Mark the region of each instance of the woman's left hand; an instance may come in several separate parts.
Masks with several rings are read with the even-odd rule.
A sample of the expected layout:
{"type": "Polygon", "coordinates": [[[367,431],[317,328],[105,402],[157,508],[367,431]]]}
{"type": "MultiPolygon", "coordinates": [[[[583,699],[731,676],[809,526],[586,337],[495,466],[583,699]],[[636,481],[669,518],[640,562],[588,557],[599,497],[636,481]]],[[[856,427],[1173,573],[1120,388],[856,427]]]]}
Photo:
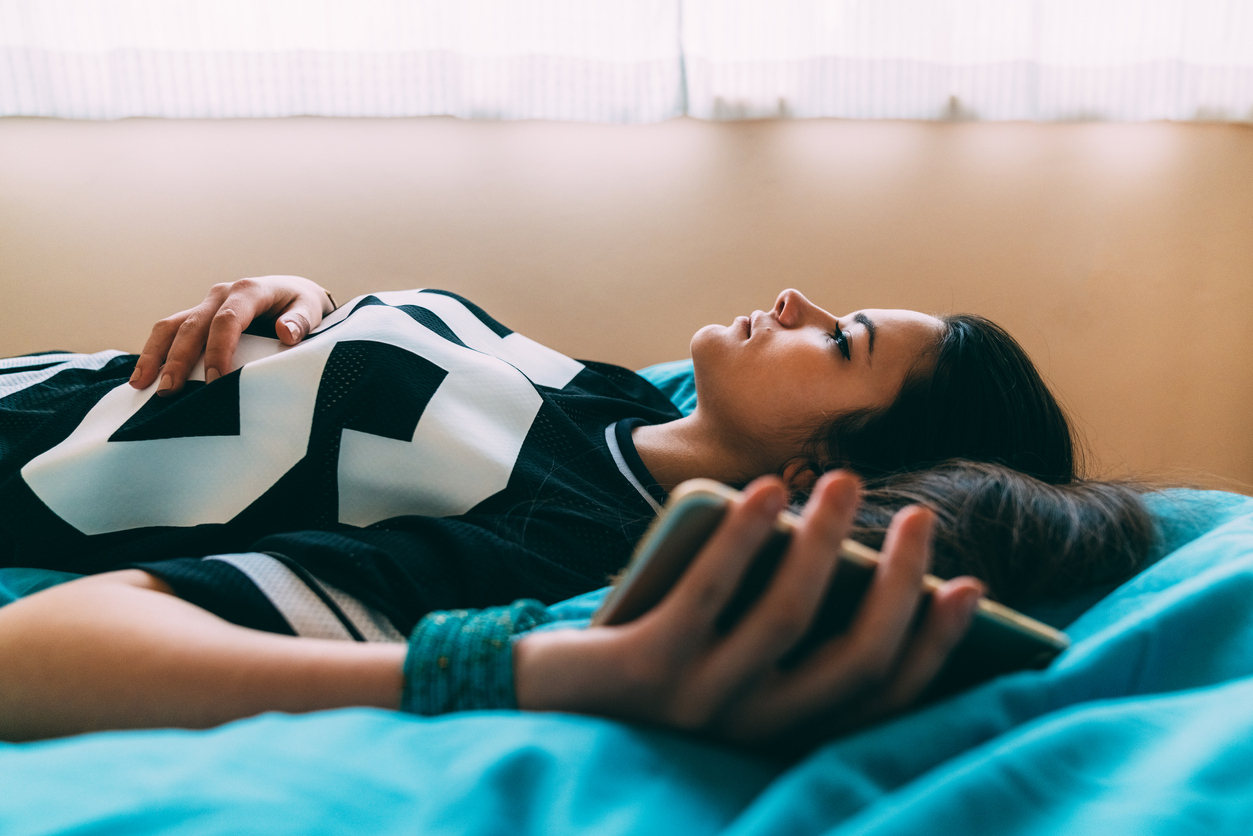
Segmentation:
{"type": "Polygon", "coordinates": [[[756,604],[728,633],[717,630],[716,622],[785,503],[785,491],[777,477],[754,481],[668,596],[641,618],[620,626],[537,632],[521,637],[513,647],[518,706],[538,710],[560,710],[637,720],[703,733],[734,742],[789,748],[808,744],[904,708],[921,695],[965,632],[983,587],[973,578],[952,579],[932,594],[931,605],[916,630],[914,622],[931,549],[934,515],[916,506],[897,513],[885,541],[879,568],[850,628],[790,668],[778,664],[809,628],[836,568],[839,545],[850,530],[858,502],[858,481],[849,473],[835,473],[820,479],[782,563],[756,604]]]}
{"type": "Polygon", "coordinates": [[[155,324],[137,362],[129,383],[136,389],[143,390],[159,379],[158,395],[167,396],[179,392],[203,354],[205,364],[205,378],[208,383],[231,371],[234,353],[242,333],[258,317],[275,317],[275,335],[286,345],[294,345],[310,333],[334,307],[325,289],[305,277],[274,275],[215,284],[200,304],[165,318],[155,324]]]}

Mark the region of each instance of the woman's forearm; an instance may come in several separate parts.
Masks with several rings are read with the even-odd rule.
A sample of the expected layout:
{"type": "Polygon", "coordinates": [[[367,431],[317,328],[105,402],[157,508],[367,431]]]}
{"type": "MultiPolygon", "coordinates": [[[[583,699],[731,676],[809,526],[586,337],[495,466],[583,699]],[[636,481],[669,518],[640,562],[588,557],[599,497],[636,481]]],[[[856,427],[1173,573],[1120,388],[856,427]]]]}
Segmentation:
{"type": "Polygon", "coordinates": [[[0,610],[0,739],[17,741],[96,730],[144,727],[205,727],[271,710],[298,712],[349,706],[397,707],[400,701],[406,646],[295,638],[238,627],[174,596],[162,582],[139,570],[125,570],[75,581],[38,593],[0,610]]]}

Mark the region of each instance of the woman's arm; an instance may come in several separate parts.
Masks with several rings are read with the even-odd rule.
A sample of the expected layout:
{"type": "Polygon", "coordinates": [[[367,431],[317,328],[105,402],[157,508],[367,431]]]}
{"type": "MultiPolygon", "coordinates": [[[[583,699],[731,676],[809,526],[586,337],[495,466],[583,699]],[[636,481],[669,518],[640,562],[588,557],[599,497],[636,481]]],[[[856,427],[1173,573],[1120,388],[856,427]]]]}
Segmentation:
{"type": "MultiPolygon", "coordinates": [[[[777,664],[809,627],[836,564],[836,553],[858,505],[855,477],[836,474],[821,479],[780,568],[755,606],[726,634],[715,623],[785,502],[780,480],[764,477],[750,486],[688,572],[657,608],[627,625],[531,633],[514,643],[512,661],[519,708],[589,713],[697,731],[728,740],[773,745],[828,736],[908,705],[922,692],[964,632],[981,588],[973,579],[954,579],[936,592],[920,630],[911,629],[930,552],[931,515],[916,508],[900,512],[884,546],[881,566],[851,628],[790,669],[777,664]]],[[[204,727],[270,710],[297,712],[348,706],[399,707],[403,690],[406,646],[295,638],[238,627],[174,596],[166,584],[137,569],[79,579],[20,600],[0,610],[0,739],[29,739],[103,729],[164,726],[204,727]]]]}
{"type": "Polygon", "coordinates": [[[334,310],[334,304],[325,289],[308,279],[296,276],[279,275],[251,278],[214,285],[201,304],[161,320],[154,326],[138,360],[130,381],[131,385],[142,390],[159,379],[158,395],[169,395],[180,391],[200,357],[204,354],[206,383],[232,370],[232,359],[241,334],[259,316],[275,317],[276,336],[287,345],[295,345],[321,323],[323,317],[334,310]]]}
{"type": "Polygon", "coordinates": [[[140,570],[124,570],[76,580],[20,600],[0,611],[0,740],[24,740],[106,729],[150,727],[206,727],[269,710],[298,712],[346,706],[398,707],[400,701],[405,646],[297,638],[239,627],[174,596],[166,584],[140,570]]]}

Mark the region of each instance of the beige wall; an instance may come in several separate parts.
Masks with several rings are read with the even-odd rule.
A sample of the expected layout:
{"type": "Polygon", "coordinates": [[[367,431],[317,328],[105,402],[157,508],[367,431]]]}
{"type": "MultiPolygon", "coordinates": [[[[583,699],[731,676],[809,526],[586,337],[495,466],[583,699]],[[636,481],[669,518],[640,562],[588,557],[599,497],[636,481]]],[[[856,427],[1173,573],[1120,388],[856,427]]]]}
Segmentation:
{"type": "Polygon", "coordinates": [[[687,120],[633,127],[539,123],[470,123],[451,120],[126,121],[101,123],[0,119],[0,355],[47,349],[138,348],[155,318],[197,302],[212,282],[275,272],[309,275],[345,298],[369,290],[434,284],[463,292],[516,329],[571,354],[635,366],[683,356],[695,328],[769,306],[780,288],[793,285],[838,312],[869,305],[980,312],[999,320],[1021,339],[1082,423],[1101,473],[1133,472],[1247,489],[1253,480],[1253,128],[1215,125],[1051,125],[817,121],[710,124],[687,120]]]}

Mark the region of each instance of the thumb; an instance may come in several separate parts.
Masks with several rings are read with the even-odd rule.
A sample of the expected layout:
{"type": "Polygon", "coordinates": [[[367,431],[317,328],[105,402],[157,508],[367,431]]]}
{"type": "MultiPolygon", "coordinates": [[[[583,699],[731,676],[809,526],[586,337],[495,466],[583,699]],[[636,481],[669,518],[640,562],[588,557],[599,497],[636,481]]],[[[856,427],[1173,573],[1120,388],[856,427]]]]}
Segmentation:
{"type": "Polygon", "coordinates": [[[320,324],[322,317],[320,306],[314,307],[297,298],[279,316],[275,326],[277,336],[285,345],[294,345],[298,343],[320,324]]]}

